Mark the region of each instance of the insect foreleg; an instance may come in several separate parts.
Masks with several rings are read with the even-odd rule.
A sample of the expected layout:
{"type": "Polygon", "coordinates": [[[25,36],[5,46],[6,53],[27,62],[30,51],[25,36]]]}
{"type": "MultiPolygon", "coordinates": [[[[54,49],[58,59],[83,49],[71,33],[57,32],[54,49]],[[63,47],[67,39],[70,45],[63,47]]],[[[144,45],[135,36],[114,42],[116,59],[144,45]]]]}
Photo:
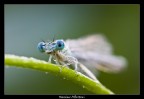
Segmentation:
{"type": "Polygon", "coordinates": [[[78,63],[77,62],[73,65],[75,66],[75,71],[77,71],[77,67],[78,63]]]}

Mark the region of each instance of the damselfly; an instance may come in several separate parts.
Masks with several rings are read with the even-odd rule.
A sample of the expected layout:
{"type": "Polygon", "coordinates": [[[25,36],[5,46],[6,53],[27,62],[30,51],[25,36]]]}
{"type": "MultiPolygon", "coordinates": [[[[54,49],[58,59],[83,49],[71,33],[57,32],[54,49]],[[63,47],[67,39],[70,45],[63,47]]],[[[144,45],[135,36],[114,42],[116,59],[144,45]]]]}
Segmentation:
{"type": "Polygon", "coordinates": [[[43,52],[50,55],[48,62],[51,62],[52,58],[55,60],[56,64],[58,64],[66,66],[73,66],[76,71],[79,71],[85,74],[91,78],[93,79],[97,79],[95,77],[96,70],[100,70],[100,71],[112,73],[116,73],[122,70],[126,67],[126,64],[127,62],[125,58],[121,56],[117,56],[113,55],[113,51],[112,46],[106,39],[103,35],[99,34],[95,34],[93,35],[92,35],[84,37],[77,39],[68,39],[64,41],[65,40],[60,39],[47,42],[42,42],[38,43],[38,46],[37,46],[40,52],[43,52]]]}

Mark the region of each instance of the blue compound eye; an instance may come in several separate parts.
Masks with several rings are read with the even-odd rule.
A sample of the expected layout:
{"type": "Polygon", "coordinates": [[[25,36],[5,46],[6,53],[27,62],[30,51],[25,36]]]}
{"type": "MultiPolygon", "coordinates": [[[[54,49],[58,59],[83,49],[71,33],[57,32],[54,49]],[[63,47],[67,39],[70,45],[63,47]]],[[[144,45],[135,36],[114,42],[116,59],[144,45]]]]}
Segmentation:
{"type": "Polygon", "coordinates": [[[62,50],[64,47],[64,41],[60,40],[59,39],[56,43],[57,45],[56,50],[62,50]]]}
{"type": "Polygon", "coordinates": [[[38,50],[41,52],[45,52],[46,47],[46,43],[44,42],[39,42],[37,46],[38,50]]]}

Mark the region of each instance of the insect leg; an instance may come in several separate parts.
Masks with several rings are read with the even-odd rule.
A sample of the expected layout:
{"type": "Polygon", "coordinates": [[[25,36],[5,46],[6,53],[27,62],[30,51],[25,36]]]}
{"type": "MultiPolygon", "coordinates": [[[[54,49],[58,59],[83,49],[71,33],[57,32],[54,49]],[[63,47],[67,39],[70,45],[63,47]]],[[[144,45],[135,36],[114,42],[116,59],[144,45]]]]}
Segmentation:
{"type": "Polygon", "coordinates": [[[78,61],[75,57],[69,56],[67,56],[67,60],[69,64],[73,64],[75,69],[76,72],[77,70],[78,61]]]}
{"type": "Polygon", "coordinates": [[[61,64],[60,67],[60,72],[62,72],[62,69],[67,66],[64,62],[60,61],[58,62],[61,64]]]}
{"type": "Polygon", "coordinates": [[[52,55],[50,55],[48,62],[51,63],[52,55]]]}
{"type": "Polygon", "coordinates": [[[59,64],[60,66],[60,64],[57,58],[56,57],[55,62],[58,66],[59,64]]]}
{"type": "Polygon", "coordinates": [[[75,66],[75,71],[77,71],[77,67],[78,63],[77,62],[73,65],[75,66]]]}

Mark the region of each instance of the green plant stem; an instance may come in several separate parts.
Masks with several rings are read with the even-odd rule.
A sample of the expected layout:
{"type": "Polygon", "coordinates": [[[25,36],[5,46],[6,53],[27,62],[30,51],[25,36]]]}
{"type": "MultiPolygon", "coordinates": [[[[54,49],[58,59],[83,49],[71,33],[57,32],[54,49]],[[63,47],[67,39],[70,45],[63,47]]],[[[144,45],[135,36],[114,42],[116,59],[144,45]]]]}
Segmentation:
{"type": "Polygon", "coordinates": [[[30,58],[22,56],[19,56],[7,54],[5,56],[5,65],[20,67],[32,69],[42,71],[51,73],[55,75],[57,75],[61,77],[69,80],[73,82],[90,91],[96,94],[114,94],[114,93],[101,84],[98,80],[93,80],[79,72],[77,72],[73,70],[63,66],[59,65],[52,64],[45,61],[40,60],[30,57],[30,58]]]}

